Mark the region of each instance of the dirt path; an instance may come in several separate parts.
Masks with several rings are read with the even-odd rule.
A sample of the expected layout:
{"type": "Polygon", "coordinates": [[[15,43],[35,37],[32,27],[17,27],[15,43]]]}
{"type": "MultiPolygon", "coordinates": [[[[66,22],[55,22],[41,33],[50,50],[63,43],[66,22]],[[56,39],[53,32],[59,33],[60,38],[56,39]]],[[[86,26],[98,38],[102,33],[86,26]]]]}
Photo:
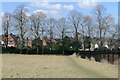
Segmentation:
{"type": "Polygon", "coordinates": [[[117,78],[118,74],[117,75],[118,71],[117,66],[109,65],[111,64],[107,64],[101,63],[103,64],[97,63],[93,61],[84,60],[75,56],[64,56],[46,55],[25,55],[3,54],[2,57],[3,58],[2,63],[3,61],[2,70],[2,77],[5,78],[38,78],[106,78],[108,77],[117,78]]]}

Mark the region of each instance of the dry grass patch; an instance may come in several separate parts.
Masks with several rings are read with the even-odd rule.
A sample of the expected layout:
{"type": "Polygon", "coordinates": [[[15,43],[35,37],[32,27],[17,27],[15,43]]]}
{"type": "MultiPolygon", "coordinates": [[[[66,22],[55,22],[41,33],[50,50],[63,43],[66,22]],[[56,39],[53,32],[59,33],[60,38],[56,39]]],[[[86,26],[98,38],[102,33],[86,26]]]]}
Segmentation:
{"type": "Polygon", "coordinates": [[[118,71],[117,67],[109,64],[95,63],[97,62],[81,59],[82,58],[78,58],[74,55],[75,56],[65,56],[47,55],[29,55],[11,54],[3,54],[2,57],[3,58],[2,63],[2,77],[5,78],[94,78],[111,77],[117,77],[118,75],[117,76],[118,71]]]}

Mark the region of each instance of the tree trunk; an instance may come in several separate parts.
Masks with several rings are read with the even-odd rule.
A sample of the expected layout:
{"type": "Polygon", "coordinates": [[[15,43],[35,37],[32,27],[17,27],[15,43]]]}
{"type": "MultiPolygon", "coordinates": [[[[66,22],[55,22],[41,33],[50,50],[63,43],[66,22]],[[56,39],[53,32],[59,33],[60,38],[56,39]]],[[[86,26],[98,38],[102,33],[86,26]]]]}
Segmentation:
{"type": "Polygon", "coordinates": [[[21,46],[20,55],[23,51],[24,44],[23,37],[23,31],[22,33],[23,29],[22,26],[23,26],[21,22],[20,27],[20,42],[21,40],[20,48],[21,46]]]}
{"type": "Polygon", "coordinates": [[[100,28],[100,49],[102,46],[102,41],[101,32],[102,32],[100,28]]]}
{"type": "Polygon", "coordinates": [[[62,52],[64,56],[64,40],[63,42],[64,35],[64,31],[62,31],[62,52]]]}
{"type": "Polygon", "coordinates": [[[37,56],[39,52],[39,47],[37,45],[37,56]]]}
{"type": "MultiPolygon", "coordinates": [[[[78,41],[78,35],[77,28],[75,28],[76,32],[76,34],[75,39],[77,43],[78,41]]],[[[76,52],[78,49],[78,44],[76,44],[76,52]]]]}

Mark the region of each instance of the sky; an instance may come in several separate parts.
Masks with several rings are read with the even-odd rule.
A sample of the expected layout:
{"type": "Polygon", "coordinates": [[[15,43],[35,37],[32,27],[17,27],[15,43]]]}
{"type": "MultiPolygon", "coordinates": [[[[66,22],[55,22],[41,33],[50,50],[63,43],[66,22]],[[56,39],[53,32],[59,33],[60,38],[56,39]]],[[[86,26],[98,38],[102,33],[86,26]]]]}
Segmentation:
{"type": "Polygon", "coordinates": [[[107,10],[106,11],[107,14],[111,14],[114,18],[116,25],[118,22],[118,2],[91,2],[88,0],[84,0],[80,2],[48,2],[50,1],[42,2],[2,2],[2,14],[1,12],[2,16],[5,12],[8,12],[13,13],[13,12],[17,7],[17,6],[21,5],[25,5],[29,10],[28,16],[29,15],[30,15],[38,11],[40,11],[46,14],[47,14],[48,17],[53,17],[57,19],[58,19],[62,17],[66,17],[70,11],[75,10],[79,11],[80,12],[84,14],[82,15],[88,15],[95,16],[93,15],[93,11],[94,7],[98,4],[102,4],[107,10]]]}
{"type": "Polygon", "coordinates": [[[90,2],[89,3],[85,2],[3,2],[2,5],[2,14],[4,14],[6,12],[11,12],[11,13],[15,10],[17,6],[22,5],[24,5],[28,7],[29,9],[29,13],[32,14],[36,11],[41,11],[45,13],[50,17],[54,17],[53,16],[56,18],[59,18],[67,16],[70,11],[72,10],[76,10],[83,13],[85,15],[91,15],[94,7],[98,4],[102,4],[107,10],[106,12],[109,14],[111,14],[115,19],[116,24],[118,20],[118,3],[116,2],[92,2],[94,3],[90,2]]]}

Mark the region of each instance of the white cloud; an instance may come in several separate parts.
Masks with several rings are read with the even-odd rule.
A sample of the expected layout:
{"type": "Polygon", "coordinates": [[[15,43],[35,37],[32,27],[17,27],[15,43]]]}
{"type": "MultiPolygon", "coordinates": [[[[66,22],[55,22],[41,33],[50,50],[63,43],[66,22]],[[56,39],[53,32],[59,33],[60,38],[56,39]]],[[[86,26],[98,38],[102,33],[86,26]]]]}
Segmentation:
{"type": "Polygon", "coordinates": [[[62,17],[61,13],[59,11],[53,10],[39,10],[41,9],[34,11],[34,13],[41,12],[42,12],[47,15],[48,18],[52,18],[51,17],[58,19],[62,17]]]}
{"type": "Polygon", "coordinates": [[[57,10],[63,10],[61,9],[68,10],[73,10],[74,8],[74,6],[72,5],[67,5],[55,4],[53,5],[49,4],[48,0],[47,2],[33,2],[32,1],[31,6],[42,8],[50,9],[54,10],[52,9],[57,10]]]}
{"type": "Polygon", "coordinates": [[[34,14],[38,12],[43,12],[41,13],[47,14],[49,12],[45,10],[37,10],[33,12],[35,13],[34,14]]]}
{"type": "Polygon", "coordinates": [[[72,5],[64,5],[63,7],[67,9],[68,10],[73,10],[74,8],[74,6],[72,5]]]}
{"type": "MultiPolygon", "coordinates": [[[[78,6],[81,8],[90,9],[94,8],[97,4],[96,2],[98,1],[95,0],[85,0],[81,2],[78,2],[78,6]]],[[[99,0],[99,1],[100,1],[101,0],[99,0]]]]}
{"type": "Polygon", "coordinates": [[[32,15],[28,12],[26,12],[27,17],[28,16],[30,16],[32,15]]]}

